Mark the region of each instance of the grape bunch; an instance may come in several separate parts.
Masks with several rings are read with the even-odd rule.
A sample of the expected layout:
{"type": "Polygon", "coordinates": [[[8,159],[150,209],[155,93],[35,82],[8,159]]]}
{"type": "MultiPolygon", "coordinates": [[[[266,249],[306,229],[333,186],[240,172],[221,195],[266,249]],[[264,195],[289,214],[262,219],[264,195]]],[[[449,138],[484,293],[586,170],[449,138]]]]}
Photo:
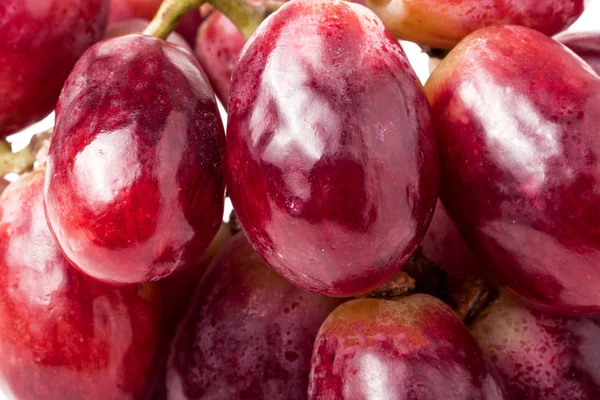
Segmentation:
{"type": "Polygon", "coordinates": [[[0,5],[0,311],[0,399],[31,400],[220,400],[600,400],[600,145],[600,32],[564,33],[584,13],[584,0],[371,0],[350,2],[339,0],[48,0],[30,1],[4,0],[0,5]],[[423,86],[401,44],[410,40],[441,60],[423,86]],[[25,148],[14,152],[10,142],[54,110],[56,123],[50,131],[36,133],[25,148]]]}

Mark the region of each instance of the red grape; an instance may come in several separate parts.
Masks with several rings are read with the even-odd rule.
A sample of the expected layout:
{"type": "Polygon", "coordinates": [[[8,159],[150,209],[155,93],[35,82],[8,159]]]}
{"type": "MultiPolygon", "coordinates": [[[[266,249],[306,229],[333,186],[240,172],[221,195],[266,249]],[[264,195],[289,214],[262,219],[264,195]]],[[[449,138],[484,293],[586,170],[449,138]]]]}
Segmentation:
{"type": "Polygon", "coordinates": [[[584,0],[420,0],[366,0],[366,4],[380,17],[388,29],[399,38],[415,42],[419,44],[439,48],[451,48],[470,33],[484,27],[495,25],[522,25],[551,35],[561,32],[571,25],[584,11],[584,0]]]}
{"type": "Polygon", "coordinates": [[[10,135],[43,118],[54,109],[64,82],[77,60],[89,46],[103,38],[107,20],[109,0],[39,0],[35,2],[19,0],[1,0],[0,5],[0,83],[0,137],[10,135]]]}
{"type": "Polygon", "coordinates": [[[600,74],[600,32],[590,32],[588,33],[574,33],[562,35],[556,39],[573,51],[591,66],[597,74],[600,74]]]}
{"type": "MultiPolygon", "coordinates": [[[[153,19],[159,8],[163,0],[112,0],[110,8],[109,23],[113,23],[134,18],[141,18],[149,21],[153,19]]],[[[193,47],[198,28],[202,20],[199,10],[192,10],[181,19],[177,25],[176,31],[184,38],[188,45],[193,47]]]]}
{"type": "Polygon", "coordinates": [[[0,355],[0,378],[20,400],[69,399],[140,399],[144,393],[153,356],[158,342],[161,310],[156,289],[149,284],[140,287],[114,288],[90,279],[71,267],[60,251],[48,229],[44,214],[43,197],[44,171],[37,170],[10,185],[0,198],[0,355]]]}
{"type": "Polygon", "coordinates": [[[213,11],[202,23],[198,32],[195,49],[197,56],[209,79],[214,90],[222,104],[227,108],[227,105],[232,73],[239,54],[245,44],[245,40],[235,25],[226,17],[221,13],[217,11],[213,11]]]}
{"type": "Polygon", "coordinates": [[[229,194],[244,229],[260,256],[272,267],[292,283],[309,291],[341,297],[365,293],[384,283],[398,272],[420,242],[430,221],[437,197],[438,183],[438,155],[431,129],[429,107],[421,86],[401,47],[371,11],[357,4],[325,1],[296,1],[286,4],[264,22],[244,48],[234,72],[230,95],[227,140],[229,194]]]}
{"type": "Polygon", "coordinates": [[[173,344],[167,378],[168,398],[177,400],[205,398],[224,399],[239,399],[300,400],[306,398],[311,353],[318,329],[327,316],[341,301],[302,291],[288,283],[264,264],[256,254],[243,234],[239,234],[226,244],[213,263],[197,290],[197,294],[173,344]]]}
{"type": "Polygon", "coordinates": [[[449,307],[439,300],[428,295],[417,294],[393,300],[363,299],[350,301],[340,306],[327,318],[318,334],[313,353],[309,391],[309,399],[333,400],[386,399],[443,399],[448,400],[481,399],[508,399],[504,386],[495,369],[485,357],[475,341],[466,328],[449,307]]]}
{"type": "Polygon", "coordinates": [[[225,139],[214,95],[198,63],[190,52],[179,46],[149,36],[129,35],[104,41],[93,47],[80,59],[66,83],[57,107],[57,123],[49,154],[45,197],[46,213],[51,229],[68,259],[83,272],[104,281],[116,283],[134,283],[157,280],[196,263],[209,245],[221,223],[224,199],[223,158],[225,139]]]}
{"type": "Polygon", "coordinates": [[[598,130],[600,122],[600,78],[579,59],[554,40],[527,28],[506,26],[486,28],[469,36],[450,53],[434,72],[426,86],[432,105],[433,120],[441,151],[441,199],[463,235],[499,281],[529,301],[548,310],[570,314],[597,314],[600,310],[600,233],[596,227],[600,222],[600,171],[597,167],[600,145],[598,130]]]}
{"type": "Polygon", "coordinates": [[[482,348],[501,373],[513,398],[523,400],[583,400],[600,399],[600,340],[600,324],[597,320],[585,318],[575,318],[571,319],[556,317],[528,308],[507,292],[503,291],[498,301],[489,308],[483,316],[472,324],[471,331],[482,348]]]}

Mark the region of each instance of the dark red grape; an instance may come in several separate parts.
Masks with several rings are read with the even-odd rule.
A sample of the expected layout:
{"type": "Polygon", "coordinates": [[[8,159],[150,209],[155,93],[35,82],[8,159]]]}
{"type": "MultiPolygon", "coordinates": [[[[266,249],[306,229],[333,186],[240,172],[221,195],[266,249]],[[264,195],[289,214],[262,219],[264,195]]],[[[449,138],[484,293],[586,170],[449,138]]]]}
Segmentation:
{"type": "Polygon", "coordinates": [[[227,144],[228,156],[228,188],[235,209],[249,239],[265,261],[292,283],[313,292],[342,297],[365,293],[384,283],[398,272],[420,242],[430,221],[437,197],[438,181],[438,156],[431,130],[429,108],[421,86],[401,47],[372,12],[360,5],[345,2],[295,1],[286,4],[264,22],[244,48],[234,72],[230,96],[227,144]]]}
{"type": "MultiPolygon", "coordinates": [[[[163,0],[112,0],[110,8],[109,23],[113,23],[134,18],[141,18],[149,21],[153,19],[163,0]]],[[[176,31],[183,37],[190,47],[193,47],[195,40],[198,28],[202,20],[199,10],[192,10],[181,19],[177,25],[176,31]]]]}
{"type": "Polygon", "coordinates": [[[409,400],[434,399],[456,400],[475,399],[508,399],[503,383],[493,365],[488,361],[467,329],[448,306],[436,298],[422,294],[416,294],[394,300],[364,299],[350,301],[340,306],[327,318],[318,334],[313,353],[308,398],[314,400],[405,399],[409,400]]]}
{"type": "Polygon", "coordinates": [[[103,38],[108,14],[109,0],[39,0],[35,2],[19,0],[1,0],[0,5],[0,83],[0,137],[10,135],[45,117],[54,109],[64,82],[77,60],[89,46],[103,38]]]}
{"type": "Polygon", "coordinates": [[[90,279],[73,268],[62,255],[47,226],[43,206],[44,171],[38,170],[22,177],[8,187],[0,198],[0,355],[0,380],[21,400],[141,399],[144,392],[159,337],[161,317],[161,309],[157,289],[149,284],[138,287],[114,288],[90,279]]]}
{"type": "Polygon", "coordinates": [[[168,398],[177,400],[207,398],[235,400],[239,399],[300,400],[306,398],[311,354],[315,338],[321,324],[340,301],[304,291],[291,285],[265,265],[256,254],[243,234],[239,234],[226,244],[213,263],[197,290],[196,296],[173,344],[167,379],[168,398]]]}
{"type": "Polygon", "coordinates": [[[452,51],[434,72],[426,86],[432,105],[434,125],[441,149],[441,198],[448,212],[457,223],[457,227],[493,275],[502,283],[534,304],[552,311],[570,314],[597,314],[600,309],[600,232],[597,227],[600,222],[600,171],[597,166],[600,155],[600,138],[597,134],[600,123],[600,78],[556,41],[526,27],[488,27],[471,35],[452,51]]]}
{"type": "Polygon", "coordinates": [[[226,17],[221,13],[217,11],[213,11],[202,23],[198,32],[195,49],[197,56],[209,79],[214,90],[222,104],[227,107],[230,86],[232,73],[239,54],[245,44],[245,40],[235,25],[226,17]]]}
{"type": "Polygon", "coordinates": [[[423,0],[366,0],[366,4],[377,14],[392,33],[402,39],[437,48],[451,48],[470,33],[484,27],[495,25],[522,25],[542,32],[548,35],[559,33],[569,27],[584,11],[584,0],[423,0]]]}
{"type": "Polygon", "coordinates": [[[590,32],[588,33],[574,33],[562,35],[556,39],[573,51],[591,66],[597,74],[600,74],[600,32],[590,32]]]}
{"type": "Polygon", "coordinates": [[[527,307],[506,291],[502,291],[499,300],[488,309],[481,318],[472,324],[471,331],[484,351],[503,376],[512,398],[523,400],[591,400],[600,398],[600,321],[587,318],[559,318],[527,307]]]}
{"type": "Polygon", "coordinates": [[[187,49],[149,36],[129,35],[104,41],[93,47],[80,59],[66,83],[57,107],[57,123],[49,154],[45,197],[46,213],[51,229],[68,259],[83,272],[104,281],[116,283],[135,283],[156,280],[195,264],[205,251],[221,224],[224,200],[223,157],[225,142],[222,125],[213,92],[197,61],[187,49]]]}

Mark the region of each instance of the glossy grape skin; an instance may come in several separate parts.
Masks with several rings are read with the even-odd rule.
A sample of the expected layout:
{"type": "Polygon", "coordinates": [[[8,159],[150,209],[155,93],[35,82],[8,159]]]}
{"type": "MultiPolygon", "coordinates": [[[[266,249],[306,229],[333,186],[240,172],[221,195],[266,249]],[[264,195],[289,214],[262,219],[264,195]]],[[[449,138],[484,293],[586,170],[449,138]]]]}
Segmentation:
{"type": "Polygon", "coordinates": [[[206,73],[217,96],[226,109],[227,107],[231,78],[236,61],[246,41],[235,25],[226,17],[221,13],[217,11],[213,11],[202,23],[198,31],[196,42],[195,50],[197,57],[206,73]]]}
{"type": "Polygon", "coordinates": [[[109,0],[39,0],[33,3],[21,0],[1,0],[0,5],[0,82],[0,137],[12,134],[42,119],[54,109],[64,82],[78,59],[85,50],[104,36],[108,14],[109,0]]]}
{"type": "Polygon", "coordinates": [[[221,224],[224,200],[223,158],[224,134],[214,95],[199,65],[190,52],[179,46],[149,36],[129,35],[104,41],[90,49],[79,61],[66,83],[57,107],[57,123],[49,155],[45,197],[46,213],[51,229],[67,258],[82,271],[102,281],[125,284],[157,280],[197,263],[221,224]]]}
{"type": "Polygon", "coordinates": [[[600,322],[590,318],[560,318],[529,308],[507,292],[502,290],[499,300],[488,309],[486,313],[470,326],[471,331],[485,353],[496,366],[503,377],[512,398],[523,400],[590,400],[600,398],[600,322]]]}
{"type": "Polygon", "coordinates": [[[430,295],[416,294],[394,300],[366,299],[353,300],[338,307],[327,319],[319,331],[313,352],[308,399],[313,400],[363,400],[404,399],[408,400],[437,399],[455,400],[460,399],[508,399],[503,383],[493,365],[488,361],[467,329],[448,306],[430,295]]]}
{"type": "Polygon", "coordinates": [[[520,25],[535,29],[549,35],[553,35],[567,29],[584,11],[584,0],[422,0],[366,0],[366,5],[376,13],[392,33],[401,39],[436,48],[450,49],[470,33],[484,27],[496,25],[520,25]]]}
{"type": "MultiPolygon", "coordinates": [[[[135,18],[141,18],[149,21],[153,19],[163,0],[112,0],[110,8],[109,19],[110,24],[124,20],[135,18]]],[[[185,15],[177,24],[176,32],[183,37],[190,47],[193,47],[195,40],[198,28],[202,20],[201,13],[197,10],[192,10],[185,15]]]]}
{"type": "Polygon", "coordinates": [[[90,279],[71,267],[60,251],[47,227],[43,207],[43,193],[44,171],[37,170],[10,185],[0,198],[0,352],[2,359],[0,366],[0,379],[21,400],[59,399],[63,400],[98,399],[106,400],[141,399],[144,392],[160,333],[161,309],[157,290],[150,284],[138,287],[114,288],[90,279]]]}
{"type": "Polygon", "coordinates": [[[343,297],[365,293],[384,283],[398,272],[425,234],[437,199],[438,173],[437,149],[431,131],[429,108],[420,84],[399,44],[368,9],[352,3],[295,1],[286,4],[261,25],[242,52],[234,73],[230,96],[227,142],[228,160],[228,190],[238,216],[252,244],[267,263],[292,283],[307,290],[332,296],[343,297]]]}
{"type": "MultiPolygon", "coordinates": [[[[126,34],[141,33],[149,25],[149,21],[139,18],[133,18],[131,19],[121,20],[110,24],[107,29],[106,38],[113,38],[128,35],[126,34]]],[[[184,47],[190,51],[192,50],[186,41],[176,32],[172,32],[167,39],[167,41],[184,47]]]]}
{"type": "Polygon", "coordinates": [[[597,134],[600,121],[600,79],[579,59],[557,42],[537,32],[521,27],[491,27],[470,36],[452,51],[434,72],[425,86],[431,101],[434,126],[441,150],[441,200],[469,244],[500,282],[534,304],[554,312],[593,315],[600,313],[600,233],[597,229],[600,219],[598,206],[600,189],[598,165],[600,138],[597,134]]]}
{"type": "Polygon", "coordinates": [[[470,277],[475,278],[481,278],[486,276],[486,269],[478,258],[469,247],[451,219],[448,215],[442,203],[438,200],[432,221],[426,234],[421,244],[422,251],[425,257],[431,261],[439,265],[451,275],[466,278],[470,277]]]}
{"type": "Polygon", "coordinates": [[[186,319],[180,327],[172,348],[167,378],[168,398],[172,400],[193,399],[239,399],[300,400],[306,398],[311,354],[315,338],[321,324],[333,309],[340,304],[340,300],[306,292],[290,284],[270,269],[256,254],[244,235],[240,233],[227,243],[214,261],[197,290],[195,300],[190,306],[186,319]]]}
{"type": "Polygon", "coordinates": [[[590,32],[586,33],[573,33],[562,35],[556,38],[558,40],[565,45],[588,63],[597,74],[600,74],[600,32],[590,32]]]}

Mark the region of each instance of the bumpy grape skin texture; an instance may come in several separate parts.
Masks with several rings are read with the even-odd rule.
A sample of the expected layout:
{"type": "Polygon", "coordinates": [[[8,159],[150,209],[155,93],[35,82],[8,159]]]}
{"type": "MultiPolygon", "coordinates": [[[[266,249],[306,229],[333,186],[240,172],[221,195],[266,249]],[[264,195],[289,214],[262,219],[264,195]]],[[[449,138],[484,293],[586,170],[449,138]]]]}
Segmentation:
{"type": "Polygon", "coordinates": [[[44,172],[38,170],[21,178],[8,187],[0,199],[0,352],[2,359],[0,366],[0,378],[19,400],[142,399],[159,337],[161,316],[161,308],[156,289],[149,284],[140,287],[114,288],[93,280],[75,270],[62,255],[47,226],[43,206],[43,192],[44,172]]]}
{"type": "Polygon", "coordinates": [[[425,87],[431,100],[434,127],[441,149],[441,199],[460,231],[488,268],[499,281],[527,300],[550,311],[568,314],[597,314],[600,310],[600,234],[597,228],[600,218],[598,206],[600,189],[598,166],[600,139],[597,133],[600,122],[600,79],[585,63],[554,40],[527,28],[506,26],[486,28],[471,35],[452,51],[433,73],[425,87]]]}
{"type": "Polygon", "coordinates": [[[292,283],[309,291],[341,297],[365,293],[380,285],[397,273],[420,242],[430,221],[437,197],[439,166],[436,146],[431,130],[429,107],[421,86],[400,46],[372,12],[362,6],[345,2],[297,1],[285,5],[262,24],[243,50],[234,73],[230,96],[227,140],[228,162],[228,189],[235,209],[249,239],[265,261],[292,283]]]}
{"type": "Polygon", "coordinates": [[[226,244],[213,263],[199,287],[195,298],[173,344],[167,378],[168,398],[175,400],[208,398],[237,400],[242,399],[299,400],[306,399],[311,354],[315,338],[321,324],[332,310],[339,304],[340,300],[306,292],[290,284],[270,269],[257,255],[243,234],[239,234],[226,244]]]}
{"type": "Polygon", "coordinates": [[[557,39],[558,40],[587,62],[597,74],[600,74],[600,32],[590,32],[588,33],[572,33],[559,36],[557,39]]]}
{"type": "Polygon", "coordinates": [[[236,61],[246,41],[235,25],[226,17],[221,13],[217,11],[213,11],[202,23],[198,31],[195,49],[196,54],[209,79],[216,94],[223,105],[227,107],[231,78],[236,61]]]}
{"type": "MultiPolygon", "coordinates": [[[[141,18],[149,21],[153,19],[163,0],[112,0],[110,8],[109,19],[110,24],[129,19],[136,18],[141,18]]],[[[191,10],[178,22],[176,30],[185,40],[190,47],[193,47],[197,31],[202,19],[199,10],[191,10]]]]}
{"type": "Polygon", "coordinates": [[[404,399],[508,399],[503,383],[493,365],[488,361],[467,329],[448,306],[434,297],[422,294],[417,294],[393,300],[365,299],[353,300],[338,307],[325,321],[319,332],[313,352],[308,399],[313,400],[404,399]]]}
{"type": "Polygon", "coordinates": [[[0,137],[12,134],[44,118],[54,109],[64,82],[78,59],[87,48],[103,38],[108,16],[109,0],[41,0],[37,2],[30,2],[19,0],[3,0],[0,4],[0,81],[0,137]]]}
{"type": "Polygon", "coordinates": [[[552,36],[566,29],[584,12],[584,0],[424,0],[366,0],[366,4],[377,14],[392,33],[401,39],[412,41],[429,47],[449,49],[470,33],[484,27],[496,25],[519,25],[531,28],[552,36]]]}
{"type": "Polygon", "coordinates": [[[196,263],[209,245],[221,223],[224,199],[223,158],[225,137],[214,94],[192,53],[179,46],[144,35],[129,35],[104,41],[93,47],[80,59],[66,83],[57,107],[57,123],[49,154],[45,196],[46,213],[50,227],[65,255],[80,270],[102,281],[125,284],[157,280],[196,263]]]}
{"type": "Polygon", "coordinates": [[[523,400],[588,400],[600,398],[600,341],[600,323],[597,319],[585,318],[560,318],[529,308],[507,292],[503,290],[498,301],[489,308],[486,313],[471,325],[471,331],[485,353],[497,367],[504,379],[512,398],[523,400]]]}

